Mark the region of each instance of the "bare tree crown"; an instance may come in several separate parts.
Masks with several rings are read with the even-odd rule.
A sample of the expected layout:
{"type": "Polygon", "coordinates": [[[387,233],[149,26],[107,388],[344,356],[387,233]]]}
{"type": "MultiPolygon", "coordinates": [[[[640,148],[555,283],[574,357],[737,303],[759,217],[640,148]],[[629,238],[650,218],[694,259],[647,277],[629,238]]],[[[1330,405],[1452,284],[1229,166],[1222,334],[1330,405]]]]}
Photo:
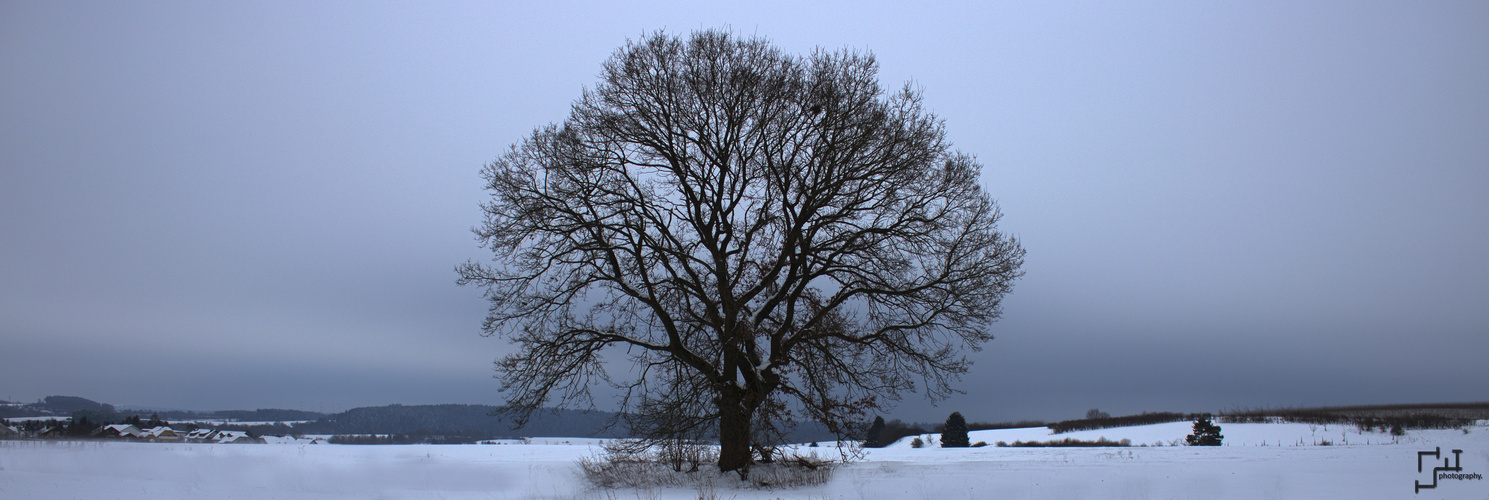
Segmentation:
{"type": "MultiPolygon", "coordinates": [[[[742,401],[749,413],[778,401],[834,427],[922,382],[929,396],[944,396],[968,365],[962,353],[991,339],[988,326],[1001,315],[1000,303],[1021,273],[1023,250],[1015,239],[996,230],[1001,213],[977,182],[980,164],[949,147],[941,121],[922,108],[920,94],[909,86],[887,94],[879,88],[874,57],[851,51],[817,51],[806,58],[785,55],[765,41],[706,30],[685,39],[659,34],[628,44],[604,64],[598,85],[584,92],[563,123],[540,128],[482,171],[492,198],[482,206],[486,220],[475,232],[495,260],[459,266],[460,284],[480,286],[491,303],[483,331],[512,340],[519,351],[498,361],[498,375],[513,407],[529,409],[587,399],[590,384],[607,378],[600,351],[610,346],[626,347],[641,370],[624,384],[630,396],[682,405],[684,398],[742,401]]],[[[718,416],[715,410],[699,410],[701,420],[718,416]]]]}

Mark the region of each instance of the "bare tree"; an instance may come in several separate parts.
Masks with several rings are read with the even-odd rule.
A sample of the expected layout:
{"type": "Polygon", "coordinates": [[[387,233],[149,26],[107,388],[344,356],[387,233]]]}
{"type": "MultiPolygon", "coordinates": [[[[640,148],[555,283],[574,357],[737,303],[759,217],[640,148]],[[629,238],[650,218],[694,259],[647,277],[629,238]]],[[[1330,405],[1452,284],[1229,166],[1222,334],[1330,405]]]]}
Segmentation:
{"type": "Polygon", "coordinates": [[[492,198],[482,206],[486,220],[475,232],[495,258],[487,264],[469,262],[459,267],[459,284],[481,286],[491,304],[483,332],[511,340],[519,349],[496,362],[510,408],[523,418],[544,405],[593,404],[590,385],[605,381],[623,389],[620,405],[650,423],[652,432],[685,434],[716,425],[721,470],[747,472],[761,435],[787,419],[814,419],[843,436],[870,411],[915,389],[919,380],[930,398],[945,397],[969,365],[962,353],[993,338],[987,328],[1001,315],[1000,302],[1021,274],[1023,251],[1016,240],[996,230],[1001,213],[976,182],[980,167],[972,157],[949,149],[941,121],[922,109],[920,94],[909,86],[888,95],[878,86],[876,61],[867,53],[819,50],[807,57],[787,56],[764,40],[705,30],[684,39],[659,33],[626,45],[604,63],[599,85],[585,91],[564,123],[542,127],[482,171],[492,198]],[[637,365],[628,377],[612,377],[603,369],[606,347],[621,347],[637,365]]]}

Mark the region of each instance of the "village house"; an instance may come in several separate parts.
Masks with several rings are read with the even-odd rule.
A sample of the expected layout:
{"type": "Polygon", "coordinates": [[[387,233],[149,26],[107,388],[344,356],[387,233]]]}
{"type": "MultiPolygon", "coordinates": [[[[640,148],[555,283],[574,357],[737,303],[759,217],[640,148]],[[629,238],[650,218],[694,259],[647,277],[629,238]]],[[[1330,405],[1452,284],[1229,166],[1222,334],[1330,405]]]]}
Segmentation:
{"type": "Polygon", "coordinates": [[[134,425],[126,424],[114,424],[101,427],[93,433],[93,437],[108,438],[139,439],[143,436],[143,431],[134,425]]]}
{"type": "MultiPolygon", "coordinates": [[[[264,437],[250,435],[248,431],[232,430],[219,430],[211,428],[197,428],[193,425],[191,430],[177,430],[165,425],[142,429],[136,425],[125,423],[100,426],[89,433],[86,438],[135,441],[162,442],[223,443],[250,443],[265,444],[270,441],[264,437]]],[[[69,436],[67,426],[54,424],[49,426],[33,425],[31,430],[0,426],[0,439],[64,439],[69,436]]],[[[276,443],[285,442],[300,444],[318,444],[325,439],[288,437],[274,438],[276,443]]]]}
{"type": "Polygon", "coordinates": [[[213,442],[220,443],[257,443],[261,444],[266,442],[263,438],[249,436],[246,431],[234,431],[224,430],[218,432],[213,442]]]}
{"type": "Polygon", "coordinates": [[[148,440],[159,441],[181,441],[181,436],[168,426],[159,426],[143,431],[143,437],[148,440]]]}

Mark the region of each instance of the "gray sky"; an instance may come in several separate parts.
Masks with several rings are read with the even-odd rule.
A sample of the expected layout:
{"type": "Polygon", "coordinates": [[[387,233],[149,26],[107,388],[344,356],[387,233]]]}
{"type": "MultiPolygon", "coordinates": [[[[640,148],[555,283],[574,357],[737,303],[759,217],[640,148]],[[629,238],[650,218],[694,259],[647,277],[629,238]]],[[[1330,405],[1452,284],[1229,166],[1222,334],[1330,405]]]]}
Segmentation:
{"type": "Polygon", "coordinates": [[[985,164],[982,180],[1006,213],[1002,227],[1024,241],[1027,275],[1005,301],[1005,316],[960,387],[968,393],[934,407],[912,394],[891,416],[937,422],[956,409],[975,420],[1076,418],[1093,406],[1115,414],[1283,406],[1489,400],[1489,42],[1489,2],[979,3],[924,5],[889,3],[704,5],[702,1],[634,6],[553,2],[406,4],[359,2],[6,2],[0,3],[0,399],[25,400],[63,393],[119,404],[195,409],[286,407],[325,411],[392,403],[500,403],[490,363],[507,348],[505,341],[478,336],[484,309],[478,290],[455,287],[453,265],[482,255],[468,229],[479,222],[480,167],[537,126],[560,120],[614,49],[648,31],[721,27],[768,37],[789,53],[846,46],[876,53],[886,88],[913,80],[956,144],[985,164]]]}

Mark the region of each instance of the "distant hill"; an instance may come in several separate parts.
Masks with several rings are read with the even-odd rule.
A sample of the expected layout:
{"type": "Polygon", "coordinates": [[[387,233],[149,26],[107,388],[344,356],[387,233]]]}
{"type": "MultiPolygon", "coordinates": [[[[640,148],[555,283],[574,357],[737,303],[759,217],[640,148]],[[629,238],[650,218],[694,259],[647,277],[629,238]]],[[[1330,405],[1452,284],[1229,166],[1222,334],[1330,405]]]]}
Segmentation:
{"type": "Polygon", "coordinates": [[[65,396],[49,396],[43,399],[44,405],[51,409],[64,412],[85,411],[99,411],[103,412],[114,411],[114,406],[96,402],[81,397],[65,396]]]}
{"type": "Polygon", "coordinates": [[[303,421],[320,419],[327,414],[317,412],[281,409],[198,411],[123,408],[74,396],[49,396],[35,403],[20,403],[0,402],[0,418],[43,417],[68,418],[79,412],[86,412],[92,420],[115,420],[134,415],[147,417],[153,414],[170,421],[188,421],[227,420],[261,422],[292,421],[303,421]]]}
{"type": "MultiPolygon", "coordinates": [[[[485,439],[531,437],[627,437],[628,429],[625,420],[612,412],[548,409],[535,414],[524,427],[513,428],[510,418],[495,416],[498,406],[457,404],[425,405],[393,405],[356,408],[333,414],[287,409],[196,411],[161,411],[118,409],[111,405],[71,396],[51,396],[33,404],[0,406],[0,418],[51,416],[61,419],[81,414],[96,423],[115,423],[136,415],[146,418],[157,416],[163,420],[188,426],[193,423],[228,430],[247,430],[261,435],[316,434],[346,435],[355,434],[398,434],[435,442],[466,442],[485,439]]],[[[833,436],[819,425],[809,423],[800,425],[788,435],[788,441],[799,442],[830,440],[833,436]]]]}
{"type": "Polygon", "coordinates": [[[475,439],[530,437],[619,437],[624,435],[625,425],[607,426],[616,420],[614,413],[601,411],[547,410],[537,414],[525,427],[514,429],[509,419],[493,416],[497,406],[452,404],[436,405],[393,405],[357,408],[334,414],[288,409],[229,410],[207,411],[162,411],[118,409],[111,405],[73,396],[49,396],[34,404],[0,404],[0,418],[42,417],[69,418],[80,414],[97,423],[120,422],[131,416],[149,417],[154,415],[164,420],[177,423],[220,422],[211,426],[226,429],[251,430],[260,434],[399,434],[461,437],[475,439]]]}
{"type": "Polygon", "coordinates": [[[481,439],[542,436],[549,437],[619,437],[624,435],[624,424],[607,427],[617,419],[615,413],[599,411],[546,410],[536,415],[523,427],[514,429],[510,419],[492,415],[499,408],[494,406],[453,404],[433,405],[394,405],[357,408],[293,426],[295,432],[309,434],[418,434],[456,436],[469,436],[481,439]]]}
{"type": "Polygon", "coordinates": [[[258,409],[256,410],[221,410],[210,413],[217,418],[228,419],[239,421],[270,422],[284,422],[317,420],[323,418],[326,414],[318,412],[288,409],[258,409]]]}
{"type": "Polygon", "coordinates": [[[39,417],[55,416],[59,418],[70,417],[74,412],[85,411],[103,413],[111,413],[116,410],[113,406],[74,396],[49,396],[37,402],[28,404],[20,403],[6,403],[0,404],[0,418],[39,417]]]}

